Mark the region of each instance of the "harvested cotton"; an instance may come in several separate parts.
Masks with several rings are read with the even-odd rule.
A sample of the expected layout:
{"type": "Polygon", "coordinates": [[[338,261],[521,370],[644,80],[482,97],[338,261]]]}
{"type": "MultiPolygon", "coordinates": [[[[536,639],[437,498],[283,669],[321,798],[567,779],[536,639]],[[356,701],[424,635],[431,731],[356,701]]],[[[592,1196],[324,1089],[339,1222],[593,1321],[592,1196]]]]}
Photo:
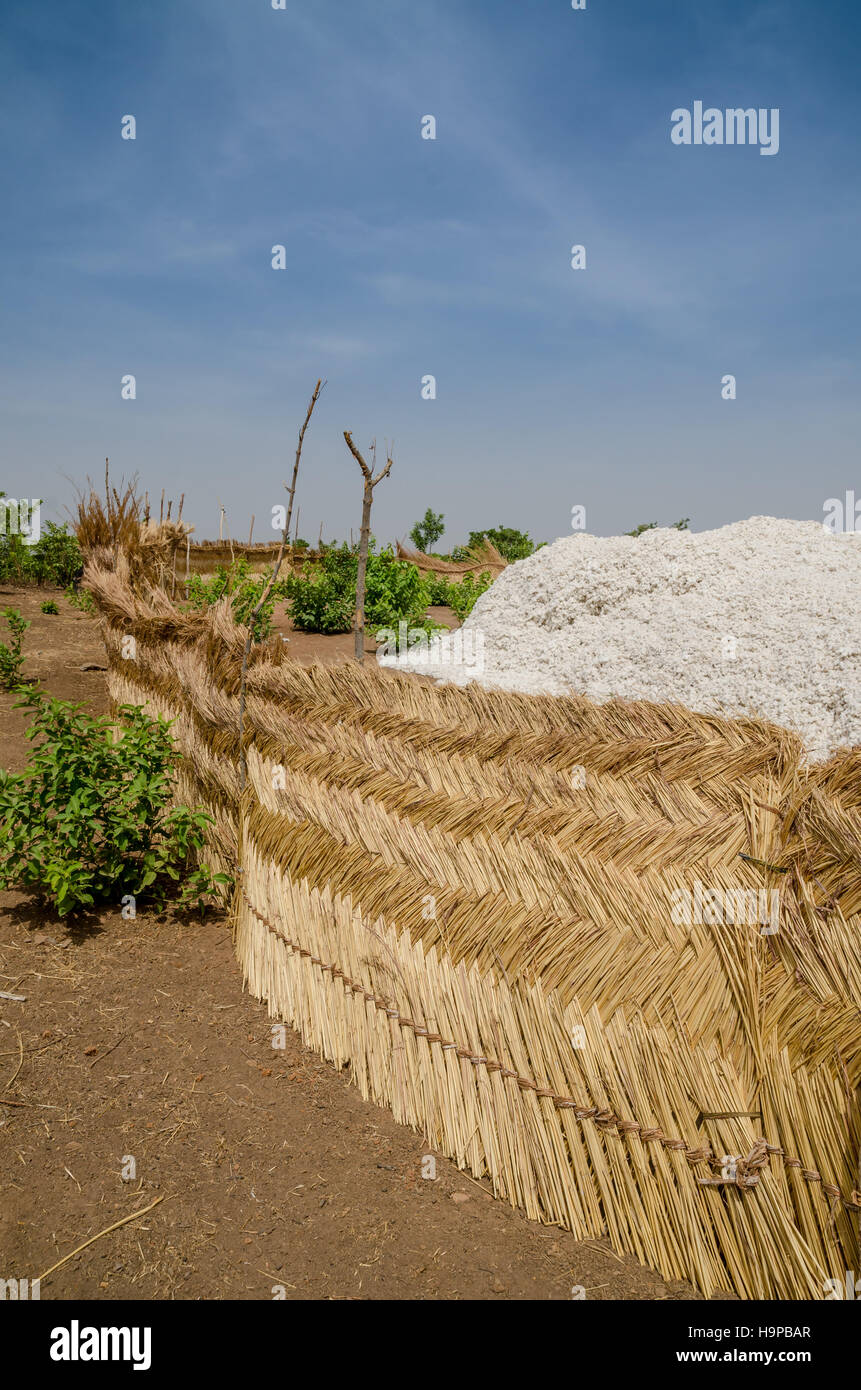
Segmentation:
{"type": "Polygon", "coordinates": [[[826,758],[836,747],[861,743],[861,533],[831,534],[819,523],[756,517],[705,533],[658,528],[635,537],[598,537],[575,532],[508,567],[477,603],[462,629],[465,655],[413,652],[380,662],[462,684],[476,678],[484,686],[531,693],[581,693],[600,703],[615,697],[680,703],[698,712],[763,717],[800,734],[812,759],[826,758]]]}

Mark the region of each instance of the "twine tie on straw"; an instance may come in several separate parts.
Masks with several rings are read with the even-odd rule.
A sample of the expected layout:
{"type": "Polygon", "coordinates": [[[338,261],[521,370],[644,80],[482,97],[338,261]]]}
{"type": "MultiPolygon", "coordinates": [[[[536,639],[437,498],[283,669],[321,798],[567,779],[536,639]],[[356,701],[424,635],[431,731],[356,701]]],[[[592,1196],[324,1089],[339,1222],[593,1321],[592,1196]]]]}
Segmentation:
{"type": "MultiPolygon", "coordinates": [[[[250,912],[270,933],[294,954],[309,961],[343,982],[345,989],[364,998],[400,1026],[431,1043],[439,1043],[443,1050],[454,1050],[459,1058],[515,1081],[520,1089],[535,1094],[537,1098],[551,1100],[556,1108],[571,1110],[579,1121],[590,1120],[603,1131],[616,1131],[617,1135],[636,1134],[643,1144],[658,1143],[665,1149],[683,1154],[691,1166],[715,1161],[713,1151],[707,1147],[691,1148],[679,1137],[669,1137],[658,1127],[644,1128],[638,1122],[623,1120],[612,1111],[583,1105],[507,1068],[500,1062],[475,1053],[430,1031],[348,976],[337,966],[325,963],[285,935],[269,918],[259,911],[243,889],[242,896],[250,912]]],[[[760,1137],[755,1142],[747,1156],[736,1160],[734,1178],[710,1177],[696,1179],[700,1186],[735,1186],[744,1192],[759,1185],[760,1171],[767,1163],[770,1155],[782,1156],[786,1167],[797,1168],[806,1182],[822,1182],[821,1173],[803,1167],[800,1159],[785,1156],[782,1148],[760,1137]]],[[[836,1186],[823,1184],[823,1191],[850,1210],[861,1210],[861,1192],[855,1190],[846,1198],[836,1186]]]]}

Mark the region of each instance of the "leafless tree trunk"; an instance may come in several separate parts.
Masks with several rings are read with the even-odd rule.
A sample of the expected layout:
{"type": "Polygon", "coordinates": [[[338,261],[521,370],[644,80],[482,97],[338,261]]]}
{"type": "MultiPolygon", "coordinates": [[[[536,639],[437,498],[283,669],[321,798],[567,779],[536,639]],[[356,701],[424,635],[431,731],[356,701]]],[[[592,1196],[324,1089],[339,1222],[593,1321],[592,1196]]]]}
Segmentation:
{"type": "Polygon", "coordinates": [[[256,621],[265,604],[278,577],[289,535],[289,530],[303,440],[313,411],[325,382],[318,380],[311,398],[303,425],[300,431],[293,473],[287,516],[275,565],[268,582],[264,587],[259,600],[248,620],[248,631],[243,652],[240,685],[239,712],[240,790],[244,791],[247,778],[247,761],[244,743],[244,718],[246,699],[246,685],[247,665],[256,621]]]}
{"type": "MultiPolygon", "coordinates": [[[[356,584],[356,604],[354,622],[354,654],[357,662],[364,663],[365,614],[364,609],[366,576],[370,531],[370,520],[374,487],[390,473],[393,462],[391,455],[387,450],[387,462],[385,467],[376,477],[353,442],[351,432],[345,431],[344,437],[348,447],[361,468],[363,477],[363,501],[356,584]]],[[[376,461],[376,444],[373,448],[374,464],[376,461]]]]}

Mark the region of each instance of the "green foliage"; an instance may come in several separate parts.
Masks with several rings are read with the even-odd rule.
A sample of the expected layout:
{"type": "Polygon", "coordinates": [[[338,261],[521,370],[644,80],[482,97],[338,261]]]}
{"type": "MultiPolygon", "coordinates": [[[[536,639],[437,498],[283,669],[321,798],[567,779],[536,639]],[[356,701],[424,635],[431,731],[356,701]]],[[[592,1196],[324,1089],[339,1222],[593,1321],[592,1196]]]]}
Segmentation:
{"type": "MultiPolygon", "coordinates": [[[[306,565],[301,574],[291,576],[285,581],[292,622],[299,630],[324,633],[343,633],[351,631],[354,617],[358,559],[357,548],[343,545],[326,547],[317,566],[306,565]]],[[[432,631],[436,627],[425,616],[430,600],[430,588],[411,562],[398,559],[388,547],[377,553],[372,539],[366,571],[365,622],[370,631],[397,625],[404,620],[412,627],[432,631]]]]}
{"type": "Polygon", "coordinates": [[[0,685],[3,689],[10,690],[16,689],[21,683],[21,674],[24,658],[21,652],[23,635],[31,625],[29,621],[25,620],[18,610],[8,607],[2,613],[9,626],[11,634],[10,645],[0,642],[0,685]]]}
{"type": "Polygon", "coordinates": [[[422,520],[415,523],[410,532],[410,538],[419,550],[425,553],[429,553],[431,548],[441,537],[445,531],[443,514],[435,514],[429,507],[422,520]]]}
{"type": "Polygon", "coordinates": [[[31,549],[33,565],[37,576],[37,582],[62,587],[69,585],[79,578],[83,571],[83,559],[76,537],[69,533],[66,525],[58,526],[49,521],[40,539],[31,549]]]}
{"type": "Polygon", "coordinates": [[[285,583],[289,611],[294,625],[298,630],[326,634],[342,633],[351,631],[354,610],[357,563],[356,553],[345,543],[339,547],[333,544],[323,548],[320,561],[315,567],[307,563],[300,574],[290,574],[285,583]]]}
{"type": "Polygon", "coordinates": [[[367,626],[372,630],[388,627],[396,627],[400,621],[406,621],[411,628],[422,628],[428,632],[435,630],[435,625],[426,618],[426,610],[429,604],[428,586],[415,566],[410,562],[398,559],[389,547],[378,554],[369,555],[366,580],[365,613],[367,626]]]}
{"type": "Polygon", "coordinates": [[[428,587],[429,601],[430,606],[438,605],[442,606],[449,605],[448,593],[451,586],[444,575],[429,574],[426,578],[426,583],[428,587]]]}
{"type": "Polygon", "coordinates": [[[59,526],[52,522],[47,522],[39,540],[32,545],[27,544],[25,538],[8,530],[0,536],[0,582],[19,584],[47,584],[65,587],[78,579],[83,570],[83,559],[76,537],[69,533],[66,525],[59,526]]]}
{"type": "MultiPolygon", "coordinates": [[[[622,534],[635,538],[647,531],[657,528],[658,522],[651,522],[637,525],[633,530],[622,534]]],[[[683,518],[673,524],[671,529],[688,530],[690,518],[683,518]]]]}
{"type": "Polygon", "coordinates": [[[477,578],[470,574],[465,575],[462,581],[448,586],[448,605],[456,614],[461,624],[471,612],[476,601],[490,586],[492,581],[489,571],[482,571],[477,578]]]}
{"type": "Polygon", "coordinates": [[[80,705],[45,697],[29,686],[16,704],[32,709],[35,715],[27,736],[38,743],[23,774],[0,771],[0,842],[5,850],[0,865],[0,887],[28,888],[51,899],[60,915],[108,901],[118,903],[126,894],[149,898],[158,906],[181,885],[180,902],[200,906],[230,879],[198,862],[209,817],[204,811],[171,806],[174,779],[172,769],[177,760],[167,720],[151,721],[138,706],[121,706],[119,732],[108,718],[85,715],[80,705]]]}
{"type": "Polygon", "coordinates": [[[65,596],[71,605],[80,611],[91,614],[96,612],[96,606],[90,590],[77,588],[72,584],[65,590],[65,596]]]}
{"type": "Polygon", "coordinates": [[[471,612],[478,597],[490,587],[492,580],[489,571],[484,571],[476,578],[469,573],[459,582],[448,582],[444,576],[434,577],[430,582],[430,603],[449,606],[462,623],[471,612]]]}
{"type": "Polygon", "coordinates": [[[55,601],[51,600],[45,600],[40,606],[40,610],[43,614],[50,615],[55,615],[59,614],[59,609],[55,601]]]}
{"type": "Polygon", "coordinates": [[[499,526],[469,533],[468,549],[478,547],[484,539],[489,540],[506,560],[514,562],[532,554],[537,547],[528,534],[513,528],[499,526]]]}
{"type": "MultiPolygon", "coordinates": [[[[225,597],[230,597],[235,622],[247,625],[269,579],[269,573],[253,574],[248,559],[241,557],[226,565],[219,565],[214,575],[208,578],[198,575],[190,575],[188,590],[188,600],[193,609],[201,610],[218,602],[225,597]]],[[[277,601],[287,595],[287,581],[279,579],[275,584],[254,624],[253,635],[257,641],[266,639],[272,632],[272,614],[277,601]]]]}

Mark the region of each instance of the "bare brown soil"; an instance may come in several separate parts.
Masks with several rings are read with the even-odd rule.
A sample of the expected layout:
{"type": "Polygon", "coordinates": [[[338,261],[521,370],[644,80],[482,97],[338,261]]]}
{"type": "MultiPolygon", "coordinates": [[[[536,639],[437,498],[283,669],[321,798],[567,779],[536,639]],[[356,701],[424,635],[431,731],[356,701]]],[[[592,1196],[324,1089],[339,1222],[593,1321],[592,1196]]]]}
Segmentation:
{"type": "MultiPolygon", "coordinates": [[[[289,1299],[570,1299],[578,1286],[589,1300],[671,1300],[697,1298],[695,1292],[611,1252],[606,1241],[579,1242],[566,1232],[530,1222],[438,1154],[435,1181],[421,1174],[429,1143],[359,1096],[346,1067],[341,1074],[307,1050],[288,1028],[285,1050],[275,1050],[265,1008],[244,993],[224,914],[189,920],[174,912],[128,921],[109,910],[77,922],[61,921],[16,893],[0,894],[0,990],[25,997],[25,1003],[0,999],[0,1278],[36,1278],[78,1246],[124,1217],[163,1197],[150,1213],[97,1240],[44,1281],[42,1299],[270,1299],[280,1287],[289,1299]]],[[[34,623],[25,640],[27,676],[39,675],[47,691],[101,713],[109,708],[104,672],[81,667],[106,665],[97,622],[74,611],[61,593],[0,590],[0,607],[17,606],[34,623]],[[60,616],[42,616],[38,604],[49,595],[59,603],[60,616]]],[[[0,764],[16,771],[26,763],[25,721],[1,692],[0,764]]],[[[297,659],[347,660],[352,653],[352,637],[311,638],[280,624],[297,659]]]]}

